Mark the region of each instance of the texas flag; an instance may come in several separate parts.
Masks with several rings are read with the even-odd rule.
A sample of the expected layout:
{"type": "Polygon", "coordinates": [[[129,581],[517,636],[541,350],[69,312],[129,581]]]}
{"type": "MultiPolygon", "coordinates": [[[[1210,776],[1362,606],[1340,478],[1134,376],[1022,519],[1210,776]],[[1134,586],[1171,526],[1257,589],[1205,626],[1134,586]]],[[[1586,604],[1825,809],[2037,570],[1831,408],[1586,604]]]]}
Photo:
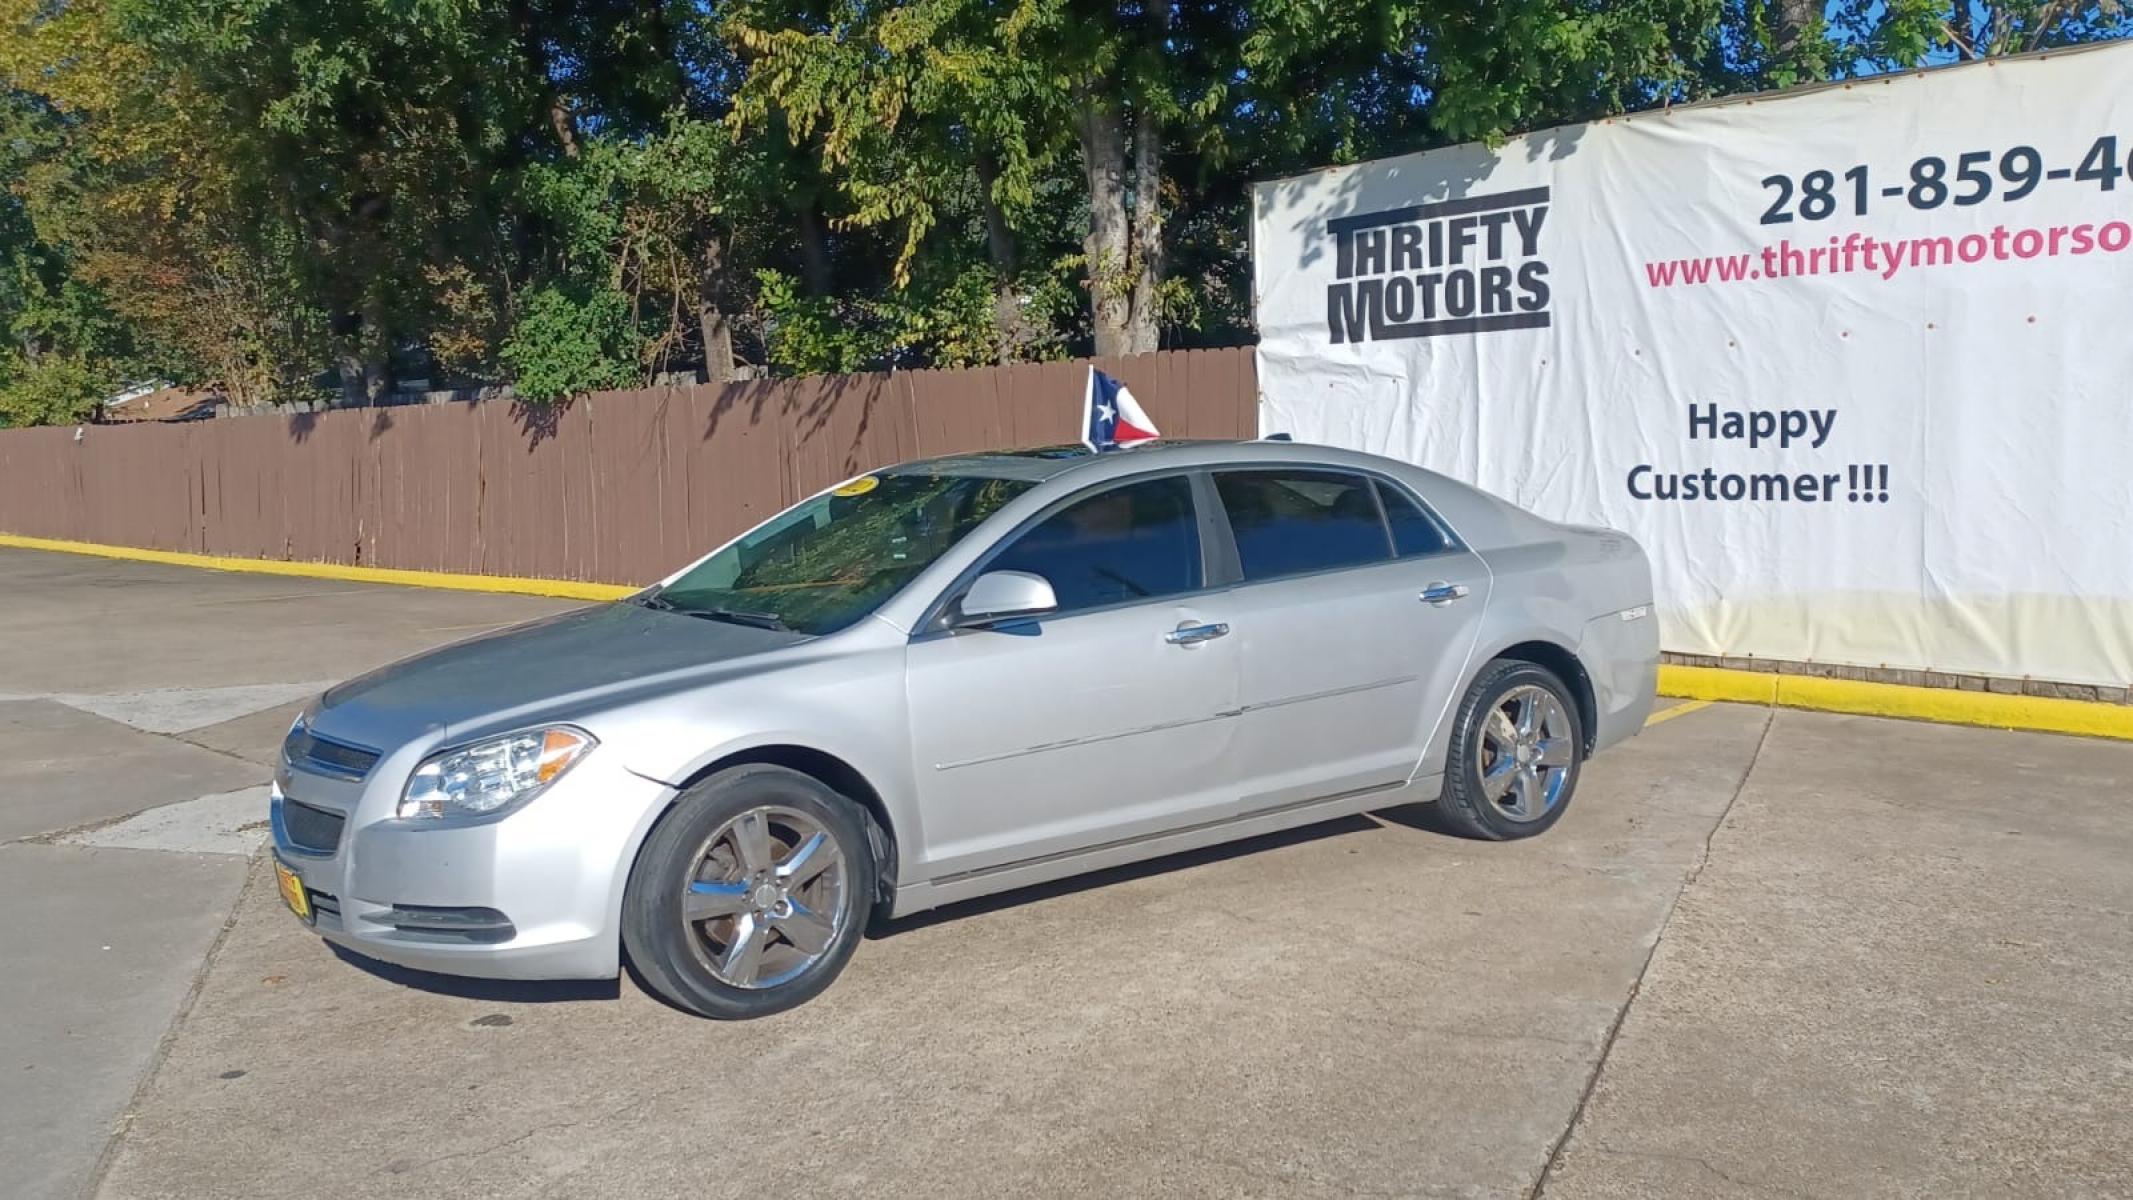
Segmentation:
{"type": "Polygon", "coordinates": [[[1159,432],[1124,384],[1091,367],[1085,393],[1084,442],[1092,451],[1101,452],[1120,448],[1159,438],[1159,432]]]}

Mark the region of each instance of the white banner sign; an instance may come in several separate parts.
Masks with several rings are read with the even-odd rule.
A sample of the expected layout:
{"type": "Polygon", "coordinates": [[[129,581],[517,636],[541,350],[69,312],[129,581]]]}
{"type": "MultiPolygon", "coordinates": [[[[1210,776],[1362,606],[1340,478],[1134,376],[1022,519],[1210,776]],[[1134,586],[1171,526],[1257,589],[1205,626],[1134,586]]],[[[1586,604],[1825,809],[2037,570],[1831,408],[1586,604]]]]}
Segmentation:
{"type": "Polygon", "coordinates": [[[1490,148],[1468,145],[1260,185],[1253,196],[1262,430],[1394,455],[1464,479],[1550,517],[1628,530],[1652,553],[1667,650],[2117,685],[2133,683],[2133,43],[1552,129],[1490,148]]]}

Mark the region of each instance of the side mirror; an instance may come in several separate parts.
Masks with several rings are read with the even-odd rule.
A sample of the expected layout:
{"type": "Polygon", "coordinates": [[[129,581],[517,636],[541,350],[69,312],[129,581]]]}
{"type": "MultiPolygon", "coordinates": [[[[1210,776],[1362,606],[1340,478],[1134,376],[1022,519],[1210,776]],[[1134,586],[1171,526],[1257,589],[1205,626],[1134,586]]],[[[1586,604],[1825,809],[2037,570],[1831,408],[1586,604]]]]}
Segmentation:
{"type": "Polygon", "coordinates": [[[1051,584],[1041,576],[1024,571],[1002,570],[983,573],[973,582],[956,607],[955,624],[960,627],[978,627],[1014,618],[1032,616],[1055,610],[1059,604],[1051,584]]]}

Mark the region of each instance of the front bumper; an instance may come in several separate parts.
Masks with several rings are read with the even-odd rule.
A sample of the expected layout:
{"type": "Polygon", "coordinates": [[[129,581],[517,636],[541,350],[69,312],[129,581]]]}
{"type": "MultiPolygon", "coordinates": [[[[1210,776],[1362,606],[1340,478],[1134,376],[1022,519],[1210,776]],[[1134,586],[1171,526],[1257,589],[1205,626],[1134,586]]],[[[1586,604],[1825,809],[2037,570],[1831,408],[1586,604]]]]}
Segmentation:
{"type": "Polygon", "coordinates": [[[299,876],[315,911],[315,929],[323,938],[354,952],[405,967],[463,976],[518,979],[612,978],[619,970],[619,914],[627,873],[644,836],[675,790],[602,761],[597,751],[526,806],[501,818],[470,822],[402,821],[393,815],[403,774],[381,769],[360,786],[289,770],[278,783],[272,803],[275,858],[299,876]],[[320,812],[342,818],[331,850],[319,847],[320,812]]]}

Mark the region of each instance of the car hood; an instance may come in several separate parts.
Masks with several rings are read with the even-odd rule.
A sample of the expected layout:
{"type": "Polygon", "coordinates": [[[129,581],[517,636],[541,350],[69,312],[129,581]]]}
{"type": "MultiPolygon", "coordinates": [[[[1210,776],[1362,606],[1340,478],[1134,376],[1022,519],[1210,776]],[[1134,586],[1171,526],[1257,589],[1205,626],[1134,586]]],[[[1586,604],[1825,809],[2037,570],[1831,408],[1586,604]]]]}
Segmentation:
{"type": "Polygon", "coordinates": [[[324,694],[311,718],[312,729],[326,736],[386,751],[431,732],[457,737],[542,712],[594,704],[629,692],[657,677],[680,675],[809,640],[802,634],[708,620],[616,602],[567,613],[491,633],[417,655],[340,684],[324,694]]]}

